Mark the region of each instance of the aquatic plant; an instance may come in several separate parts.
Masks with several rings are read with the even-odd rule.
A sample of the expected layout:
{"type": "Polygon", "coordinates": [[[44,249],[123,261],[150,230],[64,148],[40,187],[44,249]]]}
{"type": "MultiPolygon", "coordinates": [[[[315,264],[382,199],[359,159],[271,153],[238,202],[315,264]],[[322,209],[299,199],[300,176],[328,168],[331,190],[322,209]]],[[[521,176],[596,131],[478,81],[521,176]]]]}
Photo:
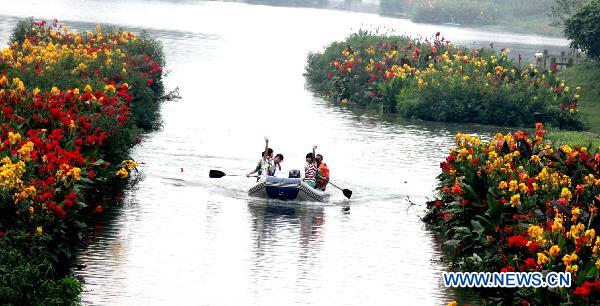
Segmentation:
{"type": "Polygon", "coordinates": [[[77,248],[81,245],[85,221],[90,215],[101,212],[107,204],[97,198],[122,189],[131,172],[136,170],[136,163],[128,158],[128,150],[139,140],[141,128],[151,128],[158,119],[156,115],[162,94],[162,71],[164,63],[159,44],[148,37],[129,32],[103,30],[99,25],[95,31],[83,33],[72,32],[56,22],[34,21],[30,19],[20,23],[9,46],[0,52],[0,241],[14,254],[20,254],[24,261],[7,254],[6,259],[18,264],[0,280],[0,302],[18,304],[25,301],[29,304],[70,303],[82,288],[69,274],[77,248]],[[55,292],[60,287],[69,286],[72,294],[65,294],[65,301],[55,292]],[[39,277],[35,282],[22,280],[22,277],[39,277]]]}
{"type": "Polygon", "coordinates": [[[472,50],[455,46],[439,33],[424,39],[415,39],[404,36],[390,36],[361,31],[350,36],[343,42],[336,42],[327,47],[323,53],[313,53],[308,56],[307,75],[312,88],[335,101],[345,102],[382,110],[387,113],[399,113],[405,116],[435,121],[468,122],[513,126],[530,126],[536,119],[560,128],[580,130],[585,127],[577,106],[580,92],[549,71],[540,71],[533,65],[519,66],[508,59],[508,50],[503,50],[498,54],[484,50],[472,50]]]}
{"type": "Polygon", "coordinates": [[[427,214],[424,219],[442,237],[443,246],[455,269],[461,271],[494,272],[518,271],[531,272],[571,272],[573,281],[572,288],[515,288],[498,290],[484,289],[487,297],[501,301],[505,304],[525,304],[592,303],[600,296],[600,237],[595,234],[600,228],[598,213],[600,202],[600,148],[574,147],[551,143],[543,139],[545,132],[539,123],[533,135],[522,131],[506,134],[498,134],[486,143],[477,137],[464,134],[455,135],[456,146],[451,149],[447,158],[440,165],[441,173],[438,177],[439,184],[435,200],[427,202],[427,214]]]}

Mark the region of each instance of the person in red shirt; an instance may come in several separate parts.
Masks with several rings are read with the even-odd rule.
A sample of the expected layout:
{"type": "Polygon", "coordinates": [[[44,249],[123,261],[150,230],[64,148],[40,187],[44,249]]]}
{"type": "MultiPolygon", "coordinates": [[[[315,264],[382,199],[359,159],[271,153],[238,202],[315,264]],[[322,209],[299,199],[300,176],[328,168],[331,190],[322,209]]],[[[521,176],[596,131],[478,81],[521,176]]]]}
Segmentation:
{"type": "Polygon", "coordinates": [[[330,174],[330,172],[328,166],[323,161],[323,157],[321,154],[317,154],[315,159],[316,161],[318,170],[316,183],[316,188],[324,191],[325,190],[329,180],[330,174]]]}

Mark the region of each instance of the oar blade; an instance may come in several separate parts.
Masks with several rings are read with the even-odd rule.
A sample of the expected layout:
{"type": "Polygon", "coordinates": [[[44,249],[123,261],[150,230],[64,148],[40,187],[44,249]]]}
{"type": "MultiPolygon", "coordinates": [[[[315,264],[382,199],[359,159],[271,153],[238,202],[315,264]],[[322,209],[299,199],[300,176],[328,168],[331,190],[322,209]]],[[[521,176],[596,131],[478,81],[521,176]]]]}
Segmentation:
{"type": "Polygon", "coordinates": [[[349,199],[350,199],[352,195],[352,191],[348,189],[344,189],[342,190],[344,195],[349,199]]]}
{"type": "Polygon", "coordinates": [[[209,177],[212,178],[220,178],[226,175],[224,172],[217,170],[210,170],[209,173],[209,177]]]}

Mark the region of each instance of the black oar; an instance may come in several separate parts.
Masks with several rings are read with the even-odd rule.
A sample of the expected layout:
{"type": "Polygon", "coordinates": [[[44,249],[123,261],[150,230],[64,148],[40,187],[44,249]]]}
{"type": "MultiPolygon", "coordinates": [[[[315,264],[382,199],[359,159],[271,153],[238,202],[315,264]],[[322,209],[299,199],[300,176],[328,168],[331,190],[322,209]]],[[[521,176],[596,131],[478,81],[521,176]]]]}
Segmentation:
{"type": "MultiPolygon", "coordinates": [[[[210,170],[209,173],[209,177],[212,178],[222,178],[223,176],[227,176],[227,175],[227,174],[221,171],[217,170],[210,170]]],[[[228,175],[229,176],[245,176],[243,175],[228,175]]],[[[256,176],[248,176],[251,177],[258,177],[256,176]]]]}
{"type": "Polygon", "coordinates": [[[344,195],[349,199],[350,199],[352,195],[352,191],[348,189],[343,189],[337,186],[329,181],[328,180],[328,184],[330,184],[332,185],[343,192],[344,195]]]}

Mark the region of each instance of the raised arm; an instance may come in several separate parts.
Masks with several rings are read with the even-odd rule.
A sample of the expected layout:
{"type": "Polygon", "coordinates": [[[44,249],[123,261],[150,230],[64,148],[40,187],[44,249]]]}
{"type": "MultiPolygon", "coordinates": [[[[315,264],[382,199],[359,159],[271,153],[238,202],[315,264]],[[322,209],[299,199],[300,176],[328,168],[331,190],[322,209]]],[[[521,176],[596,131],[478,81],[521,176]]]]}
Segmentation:
{"type": "Polygon", "coordinates": [[[265,149],[263,155],[263,160],[267,160],[268,158],[268,156],[269,140],[267,136],[265,136],[265,149]]]}
{"type": "Polygon", "coordinates": [[[312,152],[313,156],[313,163],[317,164],[316,163],[316,152],[317,146],[315,145],[314,144],[312,152]]]}

